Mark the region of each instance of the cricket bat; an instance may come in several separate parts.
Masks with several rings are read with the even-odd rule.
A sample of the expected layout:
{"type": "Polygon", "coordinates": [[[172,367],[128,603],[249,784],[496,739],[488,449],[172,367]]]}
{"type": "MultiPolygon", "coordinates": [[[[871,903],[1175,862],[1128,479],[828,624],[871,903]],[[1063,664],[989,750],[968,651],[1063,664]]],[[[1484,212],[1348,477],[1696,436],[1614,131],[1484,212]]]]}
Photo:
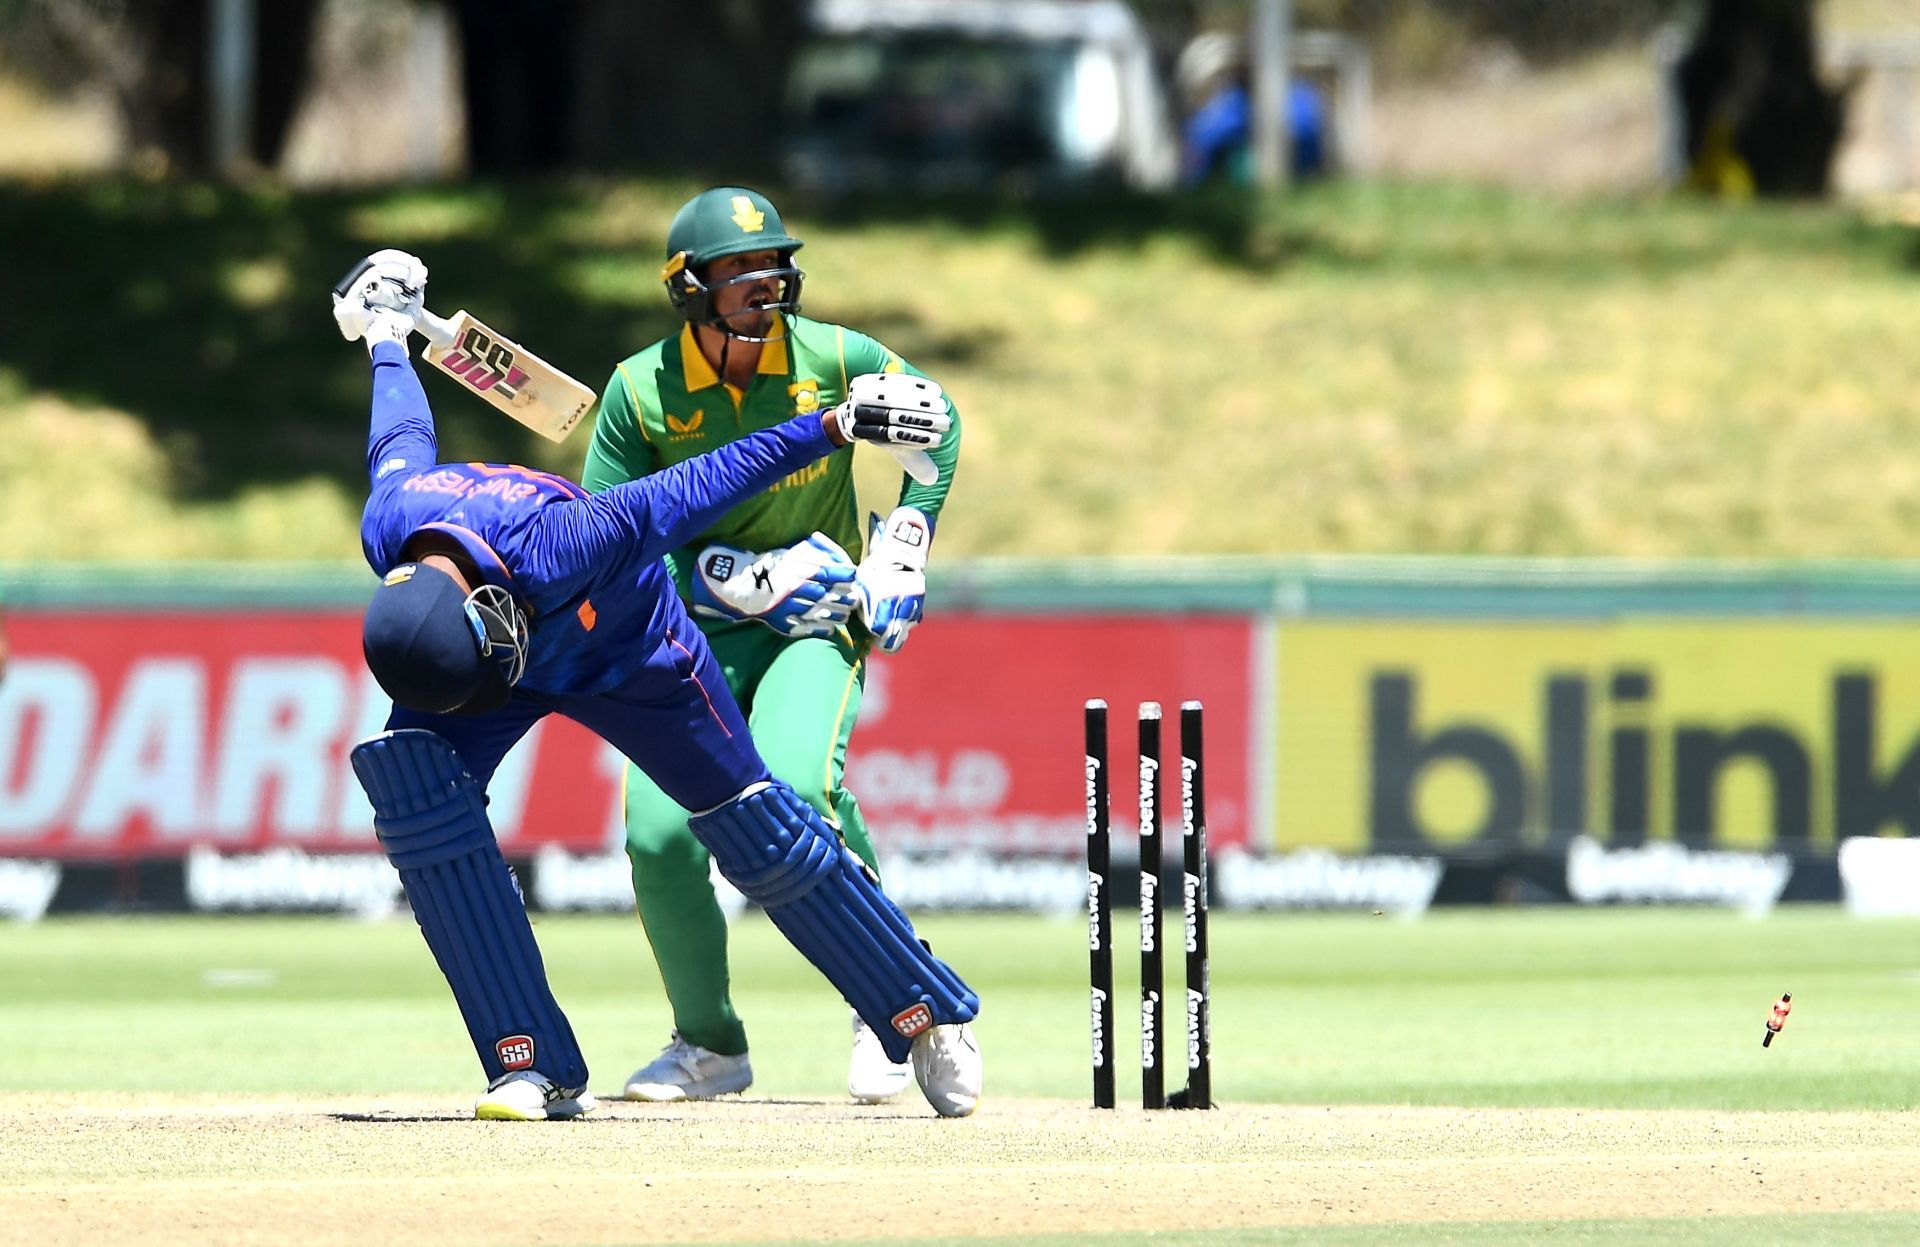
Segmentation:
{"type": "Polygon", "coordinates": [[[583,384],[501,334],[462,309],[446,320],[422,309],[416,323],[428,340],[427,359],[465,388],[511,418],[554,442],[562,442],[594,403],[596,395],[583,384]]]}

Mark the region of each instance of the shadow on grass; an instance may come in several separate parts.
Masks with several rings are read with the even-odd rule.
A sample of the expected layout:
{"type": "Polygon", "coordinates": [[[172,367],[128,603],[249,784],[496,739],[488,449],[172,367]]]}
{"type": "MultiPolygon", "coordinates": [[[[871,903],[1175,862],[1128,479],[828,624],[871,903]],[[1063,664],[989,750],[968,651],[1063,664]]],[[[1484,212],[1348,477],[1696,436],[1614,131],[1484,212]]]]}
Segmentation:
{"type": "MultiPolygon", "coordinates": [[[[663,238],[653,234],[620,249],[581,239],[568,227],[596,211],[590,190],[554,184],[432,191],[307,194],[119,181],[31,187],[0,183],[0,370],[15,372],[27,389],[127,411],[143,422],[168,455],[176,495],[205,500],[313,475],[336,480],[353,493],[362,488],[368,386],[362,349],[341,341],[330,320],[327,290],[355,260],[379,245],[417,249],[434,272],[427,303],[443,315],[466,306],[598,391],[617,361],[679,327],[654,279],[663,238]],[[582,280],[580,273],[613,257],[628,275],[610,283],[582,280]],[[408,216],[409,196],[429,203],[427,211],[408,216]]],[[[447,457],[579,465],[588,439],[579,435],[559,451],[422,368],[447,457]]],[[[823,298],[819,306],[929,366],[974,359],[998,345],[997,335],[944,332],[897,304],[867,312],[856,302],[823,298]]]]}
{"type": "MultiPolygon", "coordinates": [[[[367,380],[360,348],[340,342],[329,320],[326,291],[352,261],[378,245],[417,249],[435,270],[428,303],[443,315],[467,306],[597,390],[618,360],[678,327],[655,278],[673,192],[654,183],[656,221],[620,222],[592,184],[538,183],[320,194],[111,180],[32,186],[0,182],[0,365],[32,390],[127,411],[143,421],[170,458],[174,493],[199,500],[318,475],[356,492],[362,487],[367,380]]],[[[1720,209],[1665,201],[1572,201],[1479,188],[1334,183],[1275,198],[1228,189],[1159,197],[1113,192],[1021,201],[979,197],[858,196],[830,201],[774,190],[796,222],[929,230],[900,249],[942,245],[940,226],[970,234],[1025,233],[1048,261],[1102,248],[1122,253],[1168,237],[1187,241],[1203,259],[1256,272],[1300,264],[1357,269],[1399,265],[1439,281],[1484,281],[1490,273],[1545,274],[1556,280],[1633,281],[1715,263],[1738,251],[1843,255],[1875,265],[1910,263],[1908,233],[1864,227],[1837,210],[1720,209]]],[[[853,289],[811,291],[808,311],[870,332],[930,371],[983,359],[1017,338],[1024,290],[1007,292],[1004,330],[956,330],[913,312],[904,299],[916,279],[908,262],[853,289]]],[[[584,435],[557,451],[424,369],[448,457],[517,460],[575,470],[585,452],[584,435]]]]}

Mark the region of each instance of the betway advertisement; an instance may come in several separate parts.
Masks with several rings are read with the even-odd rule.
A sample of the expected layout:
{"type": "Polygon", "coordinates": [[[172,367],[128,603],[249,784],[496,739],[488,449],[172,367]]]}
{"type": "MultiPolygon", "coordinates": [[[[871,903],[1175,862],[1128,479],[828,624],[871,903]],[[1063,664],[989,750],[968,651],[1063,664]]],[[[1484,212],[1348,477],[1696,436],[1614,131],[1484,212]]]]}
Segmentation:
{"type": "Polygon", "coordinates": [[[1278,846],[1320,845],[1344,852],[1496,854],[1547,848],[1599,863],[1596,851],[1678,843],[1705,849],[1830,853],[1840,837],[1920,834],[1920,633],[1903,623],[1728,618],[1551,623],[1386,621],[1288,622],[1278,643],[1274,812],[1278,846]]]}
{"type": "MultiPolygon", "coordinates": [[[[0,690],[0,856],[99,860],[187,856],[196,847],[241,854],[289,847],[311,853],[372,852],[371,814],[346,761],[351,743],[379,731],[388,707],[359,658],[357,613],[324,611],[126,613],[15,611],[7,620],[14,656],[0,690]]],[[[1251,626],[1235,619],[1025,617],[982,613],[935,616],[898,656],[873,658],[847,771],[883,850],[1071,855],[1082,845],[1080,705],[1087,696],[1106,696],[1122,725],[1139,700],[1202,698],[1208,707],[1210,821],[1218,843],[1246,841],[1251,626]]],[[[542,723],[509,755],[490,787],[492,820],[508,855],[533,856],[544,848],[596,854],[618,845],[622,758],[582,729],[555,716],[542,723]]],[[[1131,734],[1115,726],[1116,751],[1131,747],[1131,734]]]]}

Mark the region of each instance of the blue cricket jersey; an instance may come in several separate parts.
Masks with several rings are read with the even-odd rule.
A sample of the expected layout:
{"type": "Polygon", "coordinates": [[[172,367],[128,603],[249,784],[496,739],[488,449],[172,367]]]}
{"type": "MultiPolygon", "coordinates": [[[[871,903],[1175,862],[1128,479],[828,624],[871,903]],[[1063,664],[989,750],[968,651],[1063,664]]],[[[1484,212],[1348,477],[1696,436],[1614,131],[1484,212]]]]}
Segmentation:
{"type": "Polygon", "coordinates": [[[372,484],[361,527],[363,551],[374,572],[382,575],[401,562],[400,550],[412,534],[429,528],[458,542],[487,579],[513,592],[531,613],[528,663],[519,688],[556,695],[605,692],[650,667],[666,675],[684,666],[690,623],[661,559],[718,521],[735,504],[834,450],[817,414],[799,416],[653,474],[592,495],[564,478],[514,465],[438,462],[431,410],[403,346],[377,343],[372,354],[374,381],[368,463],[372,484]]]}

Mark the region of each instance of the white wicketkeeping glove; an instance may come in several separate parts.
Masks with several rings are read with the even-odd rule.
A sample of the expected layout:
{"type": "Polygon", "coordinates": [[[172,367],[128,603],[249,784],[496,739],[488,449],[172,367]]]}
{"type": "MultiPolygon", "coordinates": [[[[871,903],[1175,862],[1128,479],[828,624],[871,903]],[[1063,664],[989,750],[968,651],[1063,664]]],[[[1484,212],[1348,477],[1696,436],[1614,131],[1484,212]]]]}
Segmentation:
{"type": "Polygon", "coordinates": [[[379,340],[399,341],[404,347],[420,313],[429,270],[417,256],[395,249],[383,249],[364,258],[332,290],[333,314],[340,332],[348,341],[364,339],[370,349],[379,340]]]}
{"type": "Polygon", "coordinates": [[[868,553],[858,567],[853,590],[863,617],[883,653],[896,654],[904,645],[911,629],[922,617],[926,590],[925,571],[931,539],[931,525],[927,516],[916,508],[901,505],[882,522],[875,517],[868,553]]]}
{"type": "Polygon", "coordinates": [[[856,376],[849,382],[847,399],[838,407],[840,428],[852,439],[881,445],[894,454],[910,477],[928,486],[938,481],[938,468],[925,452],[942,444],[952,424],[943,390],[931,380],[902,373],[876,373],[856,376]]]}
{"type": "Polygon", "coordinates": [[[794,547],[757,554],[719,545],[709,546],[699,554],[691,585],[694,612],[708,617],[757,620],[788,637],[827,636],[847,622],[854,606],[853,580],[857,571],[848,553],[818,531],[794,547]]]}

